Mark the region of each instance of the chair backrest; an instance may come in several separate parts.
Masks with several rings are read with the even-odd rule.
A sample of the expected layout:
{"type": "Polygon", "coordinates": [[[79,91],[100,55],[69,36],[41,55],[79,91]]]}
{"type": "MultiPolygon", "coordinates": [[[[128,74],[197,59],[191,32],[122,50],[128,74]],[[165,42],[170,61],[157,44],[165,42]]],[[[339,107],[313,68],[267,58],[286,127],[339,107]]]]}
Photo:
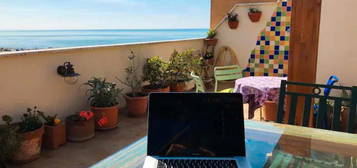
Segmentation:
{"type": "Polygon", "coordinates": [[[214,76],[216,81],[218,81],[233,80],[238,79],[243,77],[242,72],[242,68],[236,65],[231,65],[233,66],[218,66],[214,68],[214,76]]]}
{"type": "Polygon", "coordinates": [[[194,72],[191,72],[191,76],[195,82],[196,90],[196,92],[205,92],[205,88],[204,83],[200,77],[194,74],[194,72]]]}
{"type": "Polygon", "coordinates": [[[304,97],[304,106],[302,126],[308,126],[309,122],[312,102],[315,98],[319,100],[318,111],[316,122],[316,127],[323,129],[330,129],[338,131],[341,131],[340,124],[341,108],[344,103],[348,103],[350,110],[347,131],[351,133],[354,132],[356,111],[357,97],[357,86],[351,87],[337,86],[316,84],[312,84],[297,82],[290,82],[283,80],[281,84],[278,108],[277,121],[278,123],[282,123],[284,118],[284,109],[286,95],[289,95],[291,97],[290,106],[289,113],[288,120],[283,123],[291,124],[295,124],[296,112],[298,97],[304,97]],[[349,91],[352,93],[350,97],[327,96],[321,95],[321,88],[326,88],[344,91],[349,91]],[[288,86],[293,86],[308,87],[312,90],[310,94],[308,93],[291,92],[286,90],[288,86]],[[332,106],[333,107],[333,111],[331,123],[331,128],[328,128],[325,121],[327,117],[328,106],[332,106]],[[328,105],[332,102],[333,105],[328,105]]]}

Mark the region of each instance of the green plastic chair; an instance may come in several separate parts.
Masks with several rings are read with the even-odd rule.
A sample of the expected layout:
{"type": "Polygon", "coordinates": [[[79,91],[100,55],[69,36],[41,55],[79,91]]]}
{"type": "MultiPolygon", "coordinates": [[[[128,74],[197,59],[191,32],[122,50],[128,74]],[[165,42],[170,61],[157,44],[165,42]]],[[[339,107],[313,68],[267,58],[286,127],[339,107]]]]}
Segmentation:
{"type": "Polygon", "coordinates": [[[218,82],[221,81],[230,81],[238,79],[243,77],[242,72],[242,68],[236,65],[231,65],[233,66],[218,66],[214,68],[215,86],[215,92],[217,92],[218,86],[218,82]]]}
{"type": "MultiPolygon", "coordinates": [[[[191,76],[195,82],[196,90],[197,93],[202,92],[202,93],[206,92],[206,90],[204,84],[204,83],[200,77],[194,74],[194,72],[191,72],[191,76]]],[[[229,89],[225,89],[221,91],[218,92],[220,93],[233,93],[234,89],[232,88],[227,88],[229,89]]]]}
{"type": "Polygon", "coordinates": [[[201,93],[205,92],[206,89],[205,88],[204,84],[202,80],[199,76],[195,75],[194,72],[191,72],[191,76],[195,82],[196,90],[196,92],[203,92],[201,93]]]}
{"type": "Polygon", "coordinates": [[[340,86],[325,85],[286,81],[284,79],[281,83],[279,101],[278,107],[277,122],[280,123],[284,123],[294,125],[296,124],[296,118],[298,97],[304,98],[304,106],[303,113],[302,126],[306,127],[309,125],[310,113],[312,109],[312,102],[315,98],[319,100],[319,104],[317,120],[315,127],[322,129],[331,129],[337,131],[347,131],[345,130],[341,130],[340,119],[341,109],[343,102],[349,104],[350,111],[347,132],[352,133],[355,131],[355,118],[357,110],[357,86],[350,87],[340,86]],[[344,91],[349,91],[353,94],[347,98],[339,96],[329,96],[321,95],[323,88],[333,89],[339,91],[346,90],[344,91]],[[328,101],[333,101],[333,110],[331,127],[326,125],[325,119],[327,115],[328,107],[329,106],[328,101]],[[287,86],[302,87],[306,87],[311,89],[311,93],[294,92],[287,90],[287,86]],[[288,95],[291,99],[290,104],[290,109],[285,109],[289,111],[289,116],[286,117],[288,121],[284,121],[285,106],[285,99],[288,95]]]}

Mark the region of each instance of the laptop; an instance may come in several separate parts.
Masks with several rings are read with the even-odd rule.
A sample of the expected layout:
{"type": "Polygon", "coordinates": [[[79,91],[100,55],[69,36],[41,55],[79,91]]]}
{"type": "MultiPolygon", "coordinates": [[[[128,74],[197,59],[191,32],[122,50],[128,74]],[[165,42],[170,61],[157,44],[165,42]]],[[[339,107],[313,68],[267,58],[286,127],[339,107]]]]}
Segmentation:
{"type": "Polygon", "coordinates": [[[144,168],[180,168],[203,167],[223,167],[227,168],[250,167],[246,158],[244,124],[242,95],[237,93],[151,93],[149,96],[149,104],[147,152],[147,156],[145,159],[144,168]]]}

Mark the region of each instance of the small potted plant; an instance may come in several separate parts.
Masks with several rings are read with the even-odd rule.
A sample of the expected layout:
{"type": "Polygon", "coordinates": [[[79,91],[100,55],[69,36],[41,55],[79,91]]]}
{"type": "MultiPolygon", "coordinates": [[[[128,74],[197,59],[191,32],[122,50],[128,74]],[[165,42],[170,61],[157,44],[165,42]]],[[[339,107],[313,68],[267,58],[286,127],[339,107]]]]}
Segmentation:
{"type": "Polygon", "coordinates": [[[127,104],[128,114],[131,117],[141,117],[146,116],[147,112],[148,94],[141,91],[143,81],[141,77],[138,77],[137,73],[137,69],[138,69],[135,65],[135,59],[136,57],[133,51],[131,51],[131,55],[128,57],[130,64],[125,70],[127,75],[125,79],[126,80],[122,80],[118,78],[117,78],[120,82],[130,88],[130,92],[124,95],[127,104]]]}
{"type": "Polygon", "coordinates": [[[43,143],[44,147],[51,149],[56,149],[60,146],[66,143],[66,128],[64,124],[62,124],[60,119],[58,117],[57,119],[57,114],[53,116],[47,116],[42,112],[40,112],[40,114],[42,118],[45,122],[45,132],[43,138],[43,143]]]}
{"type": "Polygon", "coordinates": [[[215,46],[217,43],[218,39],[215,38],[216,34],[217,34],[215,30],[214,29],[210,29],[207,33],[207,37],[206,37],[205,41],[208,46],[215,46]]]}
{"type": "Polygon", "coordinates": [[[202,74],[199,72],[201,69],[201,59],[198,57],[194,56],[192,48],[179,53],[175,49],[170,58],[169,67],[168,69],[170,78],[170,90],[173,92],[184,92],[186,89],[186,82],[187,82],[191,80],[190,74],[193,70],[196,74],[202,74]]]}
{"type": "Polygon", "coordinates": [[[27,112],[23,114],[22,118],[20,123],[18,123],[19,128],[18,131],[19,135],[21,136],[23,140],[20,146],[18,151],[14,154],[11,160],[14,162],[19,163],[27,163],[34,160],[38,159],[40,156],[42,140],[42,137],[44,133],[44,127],[40,117],[40,112],[37,108],[36,105],[33,109],[31,108],[27,108],[27,112]]]}
{"type": "Polygon", "coordinates": [[[228,24],[231,29],[237,29],[239,25],[239,23],[238,14],[233,12],[227,14],[228,24]]]}
{"type": "Polygon", "coordinates": [[[168,74],[167,70],[168,66],[168,63],[163,60],[159,57],[155,56],[147,59],[143,69],[144,79],[144,81],[148,81],[149,83],[150,84],[143,87],[143,91],[148,93],[153,92],[168,92],[170,91],[168,83],[168,74]]]}
{"type": "Polygon", "coordinates": [[[214,63],[214,56],[213,52],[206,52],[203,56],[203,58],[206,62],[208,65],[213,65],[214,63]]]}
{"type": "Polygon", "coordinates": [[[248,14],[249,17],[252,22],[258,22],[260,19],[262,15],[262,11],[257,8],[250,8],[248,14]]]}
{"type": "Polygon", "coordinates": [[[81,111],[81,112],[71,115],[66,118],[66,128],[67,140],[74,142],[80,142],[88,140],[94,137],[96,135],[95,134],[94,113],[90,111],[81,111]]]}
{"type": "Polygon", "coordinates": [[[5,123],[5,125],[0,125],[0,167],[2,167],[6,168],[6,162],[11,159],[14,155],[19,149],[23,139],[22,138],[18,133],[18,126],[11,124],[12,123],[12,119],[9,115],[5,115],[1,117],[3,118],[2,119],[5,123]]]}
{"type": "Polygon", "coordinates": [[[95,117],[95,125],[97,130],[106,130],[116,128],[118,124],[118,113],[119,109],[118,106],[119,102],[119,98],[121,91],[122,90],[116,87],[118,86],[114,83],[108,82],[104,79],[94,77],[86,83],[84,84],[90,87],[88,90],[89,95],[88,99],[91,107],[91,111],[94,113],[95,117]],[[107,121],[105,124],[100,125],[98,121],[103,120],[103,119],[107,121]]]}

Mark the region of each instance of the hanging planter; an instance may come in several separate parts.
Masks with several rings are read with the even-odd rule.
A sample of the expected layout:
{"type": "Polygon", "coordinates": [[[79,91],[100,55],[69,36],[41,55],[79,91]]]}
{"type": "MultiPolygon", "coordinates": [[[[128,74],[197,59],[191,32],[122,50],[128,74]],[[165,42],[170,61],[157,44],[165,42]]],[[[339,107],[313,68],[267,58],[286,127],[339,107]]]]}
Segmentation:
{"type": "Polygon", "coordinates": [[[228,13],[227,16],[228,20],[228,24],[231,29],[237,29],[239,25],[239,23],[238,14],[236,13],[230,12],[232,13],[228,13]]]}
{"type": "Polygon", "coordinates": [[[250,8],[249,11],[248,15],[251,21],[254,22],[259,22],[262,15],[262,11],[261,11],[257,8],[250,8]]]}

